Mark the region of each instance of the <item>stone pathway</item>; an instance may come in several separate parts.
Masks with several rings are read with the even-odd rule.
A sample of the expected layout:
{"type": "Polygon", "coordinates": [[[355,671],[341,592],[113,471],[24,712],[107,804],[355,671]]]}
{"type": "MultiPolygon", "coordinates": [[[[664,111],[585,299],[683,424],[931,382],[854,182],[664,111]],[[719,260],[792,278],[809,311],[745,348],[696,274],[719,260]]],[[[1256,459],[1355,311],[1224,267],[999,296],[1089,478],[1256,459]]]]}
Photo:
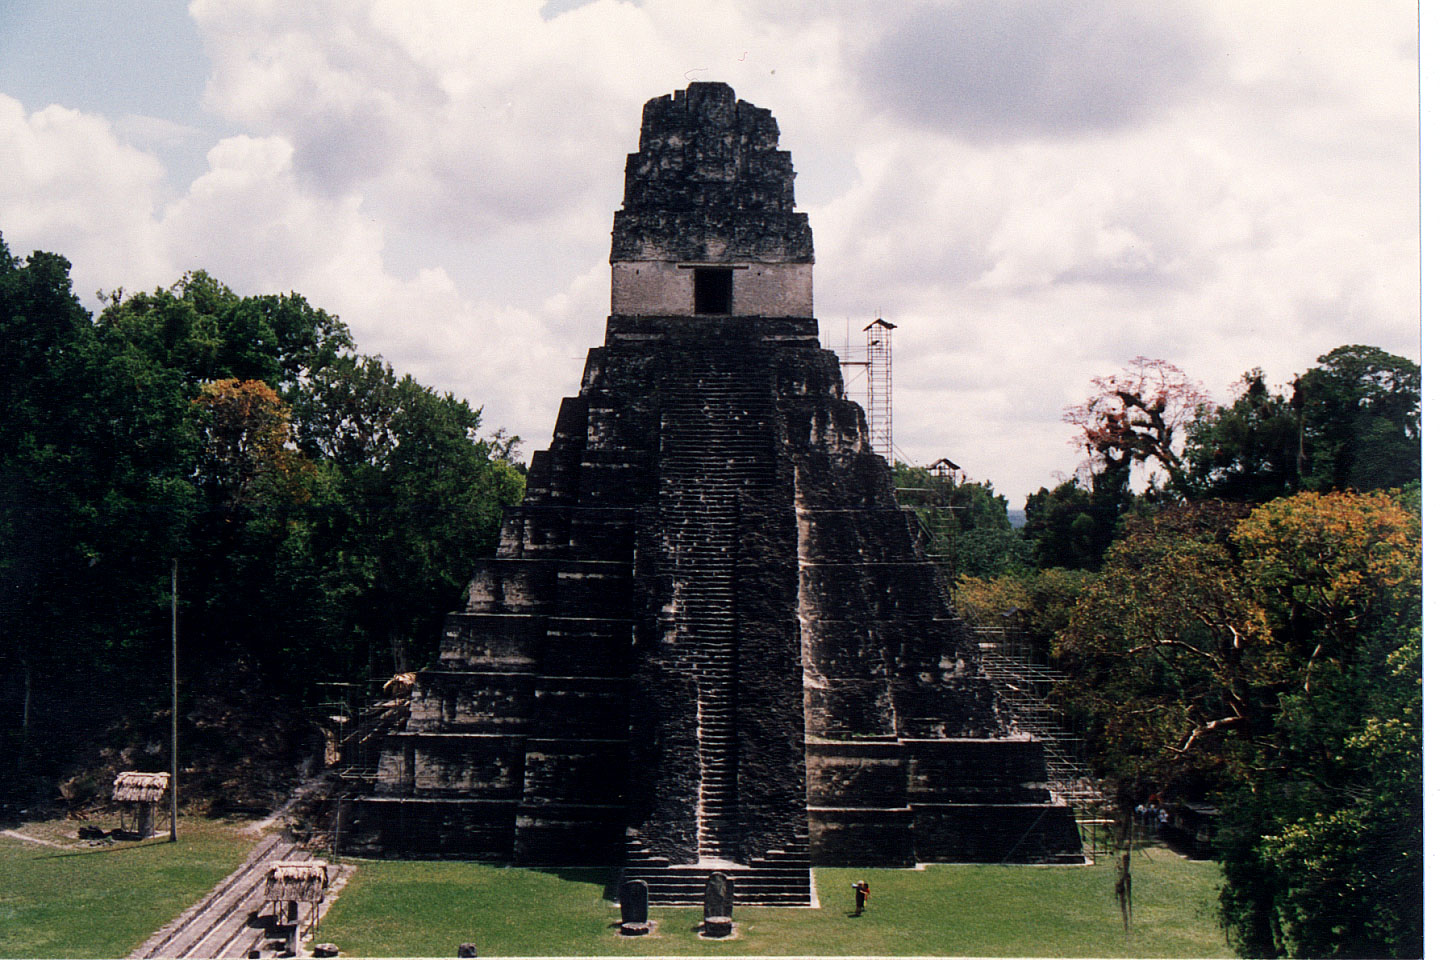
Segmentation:
{"type": "MultiPolygon", "coordinates": [[[[269,864],[277,860],[311,860],[311,854],[294,843],[284,828],[269,834],[264,831],[278,822],[297,802],[318,787],[318,778],[298,787],[288,802],[268,817],[243,829],[241,833],[262,835],[243,863],[205,896],[156,933],[130,955],[129,960],[188,957],[201,958],[241,958],[253,955],[271,957],[283,955],[275,920],[263,898],[269,864]]],[[[324,901],[318,907],[315,922],[324,916],[355,868],[331,863],[328,869],[329,881],[324,901]]]]}
{"type": "Polygon", "coordinates": [[[29,836],[15,830],[5,829],[7,830],[0,830],[1,835],[28,842],[66,850],[66,845],[43,839],[29,836]]]}

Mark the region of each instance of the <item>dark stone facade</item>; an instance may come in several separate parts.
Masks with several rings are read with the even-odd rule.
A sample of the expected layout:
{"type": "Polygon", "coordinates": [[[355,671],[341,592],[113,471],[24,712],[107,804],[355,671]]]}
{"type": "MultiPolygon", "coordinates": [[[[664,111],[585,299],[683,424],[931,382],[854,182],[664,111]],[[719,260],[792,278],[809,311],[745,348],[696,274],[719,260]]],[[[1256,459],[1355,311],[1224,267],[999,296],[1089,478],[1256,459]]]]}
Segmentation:
{"type": "Polygon", "coordinates": [[[684,91],[651,100],[644,106],[639,151],[628,158],[623,206],[614,216],[611,262],[649,260],[692,261],[813,262],[813,240],[806,215],[794,211],[794,175],[789,152],[778,150],[779,127],[769,111],[736,99],[733,90],[724,83],[693,83],[684,91]]]}
{"type": "MultiPolygon", "coordinates": [[[[1079,859],[1079,839],[1068,809],[1049,800],[1041,744],[1009,726],[979,665],[977,645],[950,608],[942,578],[918,553],[913,528],[896,503],[887,465],[867,447],[862,410],[845,399],[838,358],[821,348],[812,315],[688,316],[666,311],[611,314],[603,346],[590,351],[578,396],[562,400],[551,446],[535,455],[523,504],[507,513],[497,557],[479,562],[463,610],[448,618],[439,664],[418,676],[407,727],[388,739],[374,793],[346,803],[345,845],[352,853],[500,859],[525,864],[627,863],[627,875],[649,881],[651,902],[696,901],[716,863],[735,879],[737,902],[808,903],[808,864],[911,864],[918,860],[1053,861],[1079,859]]],[[[812,251],[807,218],[793,211],[793,174],[773,119],[720,84],[698,84],[646,104],[640,151],[628,163],[625,206],[616,216],[612,262],[627,265],[646,258],[677,267],[664,283],[686,282],[683,263],[780,263],[805,297],[812,251]]]]}

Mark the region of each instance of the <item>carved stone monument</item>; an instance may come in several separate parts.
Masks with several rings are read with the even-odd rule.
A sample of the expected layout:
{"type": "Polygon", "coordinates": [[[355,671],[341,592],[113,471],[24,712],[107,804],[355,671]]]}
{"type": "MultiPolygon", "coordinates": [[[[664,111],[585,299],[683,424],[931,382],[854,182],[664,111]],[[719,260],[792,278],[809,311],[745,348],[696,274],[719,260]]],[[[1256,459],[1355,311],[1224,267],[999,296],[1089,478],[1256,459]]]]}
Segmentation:
{"type": "Polygon", "coordinates": [[[612,236],[612,303],[603,346],[590,350],[578,396],[562,400],[551,446],[535,454],[523,503],[506,514],[496,557],[479,561],[460,612],[447,619],[438,664],[417,676],[406,725],[386,740],[373,793],[344,804],[343,843],[354,854],[498,859],[522,864],[624,863],[627,878],[647,880],[651,904],[700,903],[710,871],[724,869],[739,903],[809,905],[811,863],[907,865],[920,861],[1058,862],[1082,858],[1072,814],[1046,792],[1043,748],[1001,713],[970,632],[950,608],[944,579],[918,552],[913,524],[898,507],[886,462],[870,451],[862,409],[846,399],[838,359],[820,346],[812,302],[813,245],[807,217],[794,210],[794,174],[773,117],[717,83],[698,83],[645,104],[638,151],[630,155],[612,236]]]}
{"type": "Polygon", "coordinates": [[[721,872],[712,872],[707,879],[704,898],[703,933],[706,937],[727,937],[733,932],[734,881],[721,872]]]}
{"type": "Polygon", "coordinates": [[[634,936],[649,934],[650,929],[648,910],[648,886],[644,880],[629,880],[622,884],[620,897],[621,915],[621,935],[634,936]]]}

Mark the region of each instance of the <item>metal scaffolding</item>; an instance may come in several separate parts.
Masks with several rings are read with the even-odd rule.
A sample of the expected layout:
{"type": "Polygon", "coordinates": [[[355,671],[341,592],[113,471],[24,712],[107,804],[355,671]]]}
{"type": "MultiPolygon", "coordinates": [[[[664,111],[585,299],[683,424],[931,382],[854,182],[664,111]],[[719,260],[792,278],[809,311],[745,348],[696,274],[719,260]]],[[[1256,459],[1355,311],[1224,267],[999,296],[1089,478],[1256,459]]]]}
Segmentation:
{"type": "Polygon", "coordinates": [[[891,333],[897,326],[878,318],[865,328],[866,337],[867,391],[867,413],[872,451],[883,457],[889,466],[894,466],[891,333]]]}

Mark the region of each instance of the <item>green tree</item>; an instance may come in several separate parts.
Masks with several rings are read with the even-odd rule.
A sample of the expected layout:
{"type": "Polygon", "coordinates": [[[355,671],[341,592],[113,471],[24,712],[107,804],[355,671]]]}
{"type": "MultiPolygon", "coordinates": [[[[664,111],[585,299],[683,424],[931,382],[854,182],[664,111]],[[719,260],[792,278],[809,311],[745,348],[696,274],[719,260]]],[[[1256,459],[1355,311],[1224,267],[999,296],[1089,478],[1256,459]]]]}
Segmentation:
{"type": "Polygon", "coordinates": [[[241,297],[203,271],[189,273],[171,287],[125,297],[123,291],[112,292],[97,322],[102,335],[141,353],[159,366],[181,372],[193,390],[204,383],[228,379],[260,381],[271,385],[288,404],[310,376],[334,362],[343,353],[354,348],[349,332],[337,318],[313,307],[299,294],[241,297]]]}
{"type": "Polygon", "coordinates": [[[1065,421],[1081,429],[1077,444],[1087,455],[1089,471],[1097,477],[1097,492],[1105,485],[1098,478],[1105,477],[1118,488],[1128,489],[1132,471],[1153,464],[1164,470],[1172,485],[1185,485],[1181,452],[1186,424],[1208,400],[1203,389],[1174,365],[1159,359],[1136,357],[1121,373],[1093,379],[1095,393],[1083,403],[1066,410],[1065,421]]]}
{"type": "Polygon", "coordinates": [[[195,447],[177,377],[99,338],[71,289],[67,260],[38,251],[22,264],[0,240],[0,343],[4,343],[5,363],[0,365],[0,398],[7,406],[0,423],[0,579],[0,611],[6,627],[0,639],[0,685],[18,707],[13,722],[0,723],[0,734],[24,774],[0,778],[12,790],[30,789],[30,773],[52,775],[64,758],[64,745],[113,717],[120,702],[144,708],[150,686],[144,682],[161,638],[168,564],[195,507],[186,466],[195,447]],[[82,697],[88,709],[74,711],[74,698],[82,697]]]}
{"type": "Polygon", "coordinates": [[[1316,365],[1283,389],[1270,391],[1261,370],[1247,372],[1240,391],[1230,406],[1202,405],[1188,426],[1184,474],[1187,493],[1193,497],[1261,502],[1304,489],[1322,491],[1352,489],[1367,490],[1397,487],[1420,477],[1420,372],[1414,363],[1372,347],[1351,345],[1338,348],[1319,358],[1316,365]]]}
{"type": "Polygon", "coordinates": [[[1059,692],[1071,711],[1088,723],[1091,753],[1104,774],[1117,783],[1123,800],[1142,799],[1160,787],[1207,781],[1220,768],[1246,759],[1232,754],[1241,741],[1226,734],[1258,724],[1277,671],[1269,652],[1270,627],[1256,601],[1244,592],[1230,535],[1245,509],[1213,502],[1174,507],[1130,526],[1114,547],[1060,636],[1058,653],[1068,679],[1059,692]]]}
{"type": "Polygon", "coordinates": [[[378,640],[390,651],[388,667],[399,673],[434,657],[441,616],[454,608],[475,558],[495,550],[501,511],[523,495],[523,476],[510,460],[515,440],[499,434],[487,439],[480,434],[481,412],[448,394],[441,395],[406,376],[401,378],[379,358],[346,356],[314,377],[296,408],[301,450],[325,465],[327,482],[323,529],[316,532],[320,548],[338,560],[327,573],[330,590],[346,594],[346,615],[351,636],[362,638],[364,669],[377,670],[378,640]]]}
{"type": "Polygon", "coordinates": [[[1224,918],[1245,955],[1400,955],[1419,938],[1418,918],[1404,897],[1417,895],[1418,859],[1401,854],[1418,833],[1418,749],[1413,661],[1405,651],[1419,625],[1419,520],[1408,499],[1375,493],[1296,494],[1255,508],[1212,502],[1176,507],[1130,524],[1060,636],[1061,661],[1071,678],[1060,691],[1074,710],[1087,718],[1093,756],[1129,800],[1149,792],[1219,792],[1225,824],[1219,843],[1225,873],[1224,918]],[[1348,846],[1317,860],[1320,843],[1345,836],[1348,846]]]}
{"type": "Polygon", "coordinates": [[[1303,485],[1308,489],[1323,490],[1342,489],[1373,490],[1400,486],[1420,477],[1420,368],[1413,362],[1370,346],[1350,345],[1331,350],[1295,382],[1293,401],[1301,420],[1303,485]]]}
{"type": "Polygon", "coordinates": [[[957,478],[922,468],[896,464],[893,470],[898,502],[917,517],[926,540],[926,549],[934,555],[944,558],[956,574],[992,576],[1030,567],[1030,547],[1009,522],[1007,498],[995,492],[990,482],[973,482],[961,475],[957,478]]]}
{"type": "MultiPolygon", "coordinates": [[[[1423,833],[1421,739],[1420,633],[1412,628],[1382,660],[1377,653],[1393,646],[1387,642],[1362,659],[1356,670],[1339,680],[1331,696],[1291,704],[1281,731],[1287,733],[1289,778],[1273,786],[1295,798],[1259,843],[1257,860],[1280,881],[1274,905],[1281,935],[1290,956],[1409,957],[1422,955],[1422,850],[1423,833]],[[1344,727],[1335,722],[1338,716],[1351,719],[1344,727]],[[1302,736],[1314,728],[1320,735],[1302,736]]],[[[1225,905],[1235,903],[1247,890],[1237,878],[1225,905]]],[[[1243,921],[1231,925],[1244,931],[1243,921]]]]}
{"type": "Polygon", "coordinates": [[[1420,719],[1419,630],[1368,641],[1358,650],[1355,664],[1345,670],[1324,664],[1310,693],[1282,696],[1271,737],[1276,746],[1242,783],[1231,784],[1221,795],[1227,818],[1217,841],[1224,871],[1222,919],[1245,956],[1415,957],[1421,955],[1422,809],[1420,719]]]}
{"type": "Polygon", "coordinates": [[[1241,390],[1231,406],[1202,405],[1188,427],[1184,466],[1192,496],[1260,503],[1298,490],[1300,470],[1300,414],[1282,392],[1270,392],[1262,371],[1255,369],[1245,373],[1241,390]]]}
{"type": "Polygon", "coordinates": [[[1043,488],[1027,497],[1025,508],[1026,521],[1021,535],[1033,544],[1033,555],[1036,566],[1097,570],[1120,527],[1120,520],[1134,500],[1122,482],[1126,475],[1116,471],[1095,476],[1095,491],[1082,486],[1078,479],[1072,478],[1051,489],[1043,488]]]}
{"type": "MultiPolygon", "coordinates": [[[[1081,431],[1074,442],[1087,456],[1078,476],[1052,489],[1042,488],[1027,498],[1024,537],[1033,543],[1036,565],[1098,570],[1106,551],[1121,530],[1121,518],[1138,504],[1131,489],[1132,475],[1149,467],[1159,467],[1176,493],[1185,491],[1187,480],[1181,453],[1186,426],[1208,402],[1204,390],[1175,366],[1163,360],[1137,357],[1120,373],[1093,379],[1094,393],[1083,403],[1066,409],[1064,419],[1081,431]]],[[[1165,499],[1167,485],[1151,476],[1146,493],[1151,500],[1165,499]]]]}
{"type": "MultiPolygon", "coordinates": [[[[303,710],[316,680],[372,678],[372,658],[352,651],[393,645],[403,660],[431,649],[474,559],[496,543],[501,505],[517,501],[524,477],[512,462],[515,438],[478,436],[479,411],[395,374],[379,360],[353,357],[344,325],[298,296],[241,297],[204,273],[191,274],[169,289],[128,297],[117,290],[94,321],[73,296],[65,259],[39,251],[23,262],[0,241],[0,400],[0,543],[0,700],[15,707],[0,714],[0,756],[15,768],[0,774],[0,792],[53,794],[57,778],[85,752],[146,741],[168,725],[168,627],[170,559],[181,561],[182,711],[193,763],[238,769],[264,751],[287,763],[284,740],[303,730],[303,710]],[[262,738],[238,732],[236,724],[269,723],[262,738]]],[[[274,783],[275,766],[255,775],[274,783]]]]}
{"type": "Polygon", "coordinates": [[[1002,626],[1027,640],[1039,660],[1049,659],[1058,634],[1068,623],[1073,609],[1094,578],[1094,574],[1088,571],[1051,567],[1034,570],[1026,570],[989,577],[958,575],[952,587],[952,598],[959,616],[968,623],[986,626],[1002,626]]]}
{"type": "Polygon", "coordinates": [[[303,483],[315,470],[294,448],[289,408],[264,381],[227,379],[204,384],[193,403],[196,428],[202,440],[196,478],[202,489],[209,490],[216,507],[232,517],[246,501],[278,493],[299,500],[309,499],[303,483]]]}

